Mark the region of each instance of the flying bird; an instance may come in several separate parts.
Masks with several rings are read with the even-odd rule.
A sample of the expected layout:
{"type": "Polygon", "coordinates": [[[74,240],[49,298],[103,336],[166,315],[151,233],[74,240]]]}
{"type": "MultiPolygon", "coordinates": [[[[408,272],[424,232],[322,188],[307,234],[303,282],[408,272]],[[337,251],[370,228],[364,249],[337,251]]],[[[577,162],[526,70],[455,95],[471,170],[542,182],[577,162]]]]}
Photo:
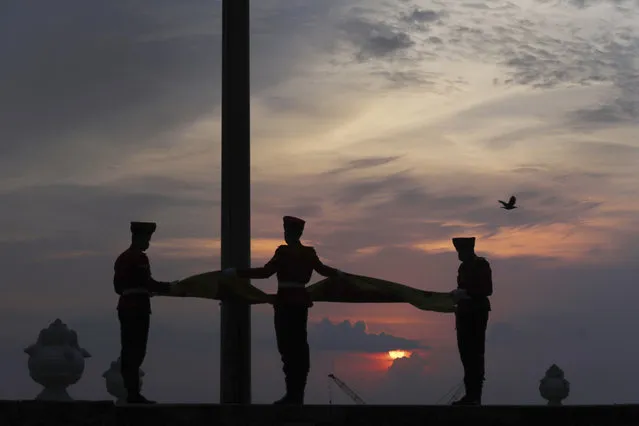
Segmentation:
{"type": "Polygon", "coordinates": [[[515,205],[516,201],[516,198],[513,194],[513,197],[512,195],[507,203],[501,200],[498,200],[498,202],[502,204],[502,207],[500,208],[507,210],[511,210],[516,208],[519,207],[515,205]]]}

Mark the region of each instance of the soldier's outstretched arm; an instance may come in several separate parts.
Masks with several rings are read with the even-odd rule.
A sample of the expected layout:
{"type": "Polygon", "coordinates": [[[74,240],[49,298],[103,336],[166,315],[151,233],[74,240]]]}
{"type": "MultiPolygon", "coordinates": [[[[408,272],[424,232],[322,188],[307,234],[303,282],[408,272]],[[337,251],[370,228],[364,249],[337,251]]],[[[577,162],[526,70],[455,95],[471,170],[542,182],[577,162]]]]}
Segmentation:
{"type": "Polygon", "coordinates": [[[337,269],[328,266],[322,263],[314,248],[312,254],[313,269],[319,274],[325,277],[331,278],[339,276],[343,273],[337,269]]]}
{"type": "Polygon", "coordinates": [[[236,271],[236,276],[240,278],[255,279],[265,279],[270,277],[277,272],[279,259],[280,247],[275,252],[274,256],[262,267],[245,269],[241,269],[236,271]]]}

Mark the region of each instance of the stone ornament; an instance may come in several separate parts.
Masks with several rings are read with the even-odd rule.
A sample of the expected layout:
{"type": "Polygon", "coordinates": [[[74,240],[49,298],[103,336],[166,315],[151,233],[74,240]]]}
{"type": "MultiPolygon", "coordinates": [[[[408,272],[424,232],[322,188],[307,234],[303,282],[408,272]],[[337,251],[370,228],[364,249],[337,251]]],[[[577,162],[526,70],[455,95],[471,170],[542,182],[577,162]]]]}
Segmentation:
{"type": "MultiPolygon", "coordinates": [[[[128,391],[125,389],[123,379],[121,375],[121,368],[120,357],[115,361],[111,362],[110,368],[101,376],[105,378],[107,392],[111,395],[116,398],[116,403],[125,403],[128,391]]],[[[141,388],[143,383],[143,378],[145,374],[143,370],[139,368],[140,386],[141,388]]]]}
{"type": "Polygon", "coordinates": [[[570,390],[570,384],[564,377],[564,372],[557,365],[553,364],[547,371],[544,378],[540,382],[539,390],[542,397],[547,400],[549,406],[558,406],[562,405],[562,400],[568,397],[570,390]]]}
{"type": "Polygon", "coordinates": [[[24,352],[29,355],[28,366],[30,377],[37,383],[44,387],[43,391],[37,396],[35,400],[62,401],[68,401],[72,400],[67,391],[68,387],[78,382],[83,375],[85,364],[85,358],[92,357],[87,351],[79,346],[77,333],[69,328],[60,319],[56,319],[49,327],[40,331],[37,342],[26,348],[24,352]]]}

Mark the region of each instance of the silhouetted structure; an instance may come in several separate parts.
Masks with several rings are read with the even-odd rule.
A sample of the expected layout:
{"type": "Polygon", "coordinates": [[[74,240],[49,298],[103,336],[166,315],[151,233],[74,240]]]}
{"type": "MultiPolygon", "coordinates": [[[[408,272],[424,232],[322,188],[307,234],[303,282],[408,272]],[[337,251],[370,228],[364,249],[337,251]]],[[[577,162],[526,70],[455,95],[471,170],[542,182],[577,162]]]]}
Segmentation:
{"type": "Polygon", "coordinates": [[[121,343],[121,372],[128,395],[127,402],[136,403],[154,403],[144,398],[140,393],[139,369],[145,359],[149,329],[151,309],[150,298],[152,294],[169,294],[171,289],[171,283],[157,281],[152,278],[148,258],[145,253],[149,246],[151,238],[156,229],[156,224],[148,222],[132,222],[130,228],[132,235],[132,241],[130,247],[117,258],[114,268],[114,290],[120,296],[117,309],[120,323],[121,343]]]}
{"type": "MultiPolygon", "coordinates": [[[[222,7],[222,142],[221,253],[221,268],[233,266],[248,268],[250,264],[250,79],[250,43],[249,0],[222,0],[222,7]]],[[[221,308],[220,403],[251,403],[251,362],[250,305],[233,301],[223,301],[221,308]]]]}
{"type": "Polygon", "coordinates": [[[458,253],[458,258],[462,262],[458,270],[457,282],[458,288],[452,292],[453,296],[457,301],[456,320],[456,329],[458,348],[464,371],[464,382],[466,393],[455,405],[480,405],[485,373],[485,363],[484,359],[485,347],[485,338],[489,313],[491,309],[490,302],[488,298],[492,293],[492,274],[490,266],[487,260],[474,254],[475,238],[452,238],[453,243],[458,253]]]}
{"type": "Polygon", "coordinates": [[[271,260],[262,267],[236,270],[230,269],[224,271],[242,278],[265,279],[277,273],[278,289],[274,304],[274,321],[278,350],[282,358],[286,389],[286,395],[275,404],[303,404],[305,388],[310,365],[310,357],[307,336],[308,309],[313,305],[305,286],[309,282],[314,271],[325,277],[338,277],[341,272],[322,263],[313,247],[303,246],[300,241],[305,225],[305,220],[286,215],[283,219],[284,237],[287,244],[279,246],[271,260]]]}

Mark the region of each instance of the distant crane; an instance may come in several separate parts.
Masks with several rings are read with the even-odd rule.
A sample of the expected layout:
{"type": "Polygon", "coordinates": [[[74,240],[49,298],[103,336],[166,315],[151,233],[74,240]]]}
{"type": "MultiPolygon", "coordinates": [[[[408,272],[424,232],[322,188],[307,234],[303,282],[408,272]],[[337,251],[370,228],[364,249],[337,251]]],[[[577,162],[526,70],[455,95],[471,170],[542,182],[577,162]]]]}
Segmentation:
{"type": "Polygon", "coordinates": [[[357,404],[362,405],[366,405],[366,402],[349,387],[341,380],[333,374],[328,374],[328,378],[335,382],[340,389],[345,393],[357,404]]]}

